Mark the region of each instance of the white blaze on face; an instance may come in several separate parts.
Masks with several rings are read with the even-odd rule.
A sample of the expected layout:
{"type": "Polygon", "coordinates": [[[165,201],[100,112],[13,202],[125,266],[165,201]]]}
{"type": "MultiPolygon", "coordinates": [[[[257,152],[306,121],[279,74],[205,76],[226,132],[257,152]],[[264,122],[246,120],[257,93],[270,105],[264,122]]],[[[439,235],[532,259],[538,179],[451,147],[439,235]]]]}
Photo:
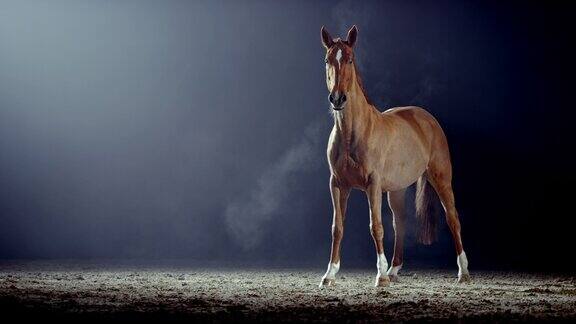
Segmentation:
{"type": "Polygon", "coordinates": [[[342,49],[338,49],[337,53],[336,54],[336,60],[337,58],[339,68],[341,67],[342,51],[342,49]]]}

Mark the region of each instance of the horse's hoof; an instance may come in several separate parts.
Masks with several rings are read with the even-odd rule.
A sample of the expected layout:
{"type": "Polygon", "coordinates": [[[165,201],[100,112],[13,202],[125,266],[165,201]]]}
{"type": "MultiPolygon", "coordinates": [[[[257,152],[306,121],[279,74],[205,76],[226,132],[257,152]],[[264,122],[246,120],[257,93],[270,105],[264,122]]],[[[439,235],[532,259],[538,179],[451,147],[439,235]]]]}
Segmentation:
{"type": "Polygon", "coordinates": [[[324,287],[333,286],[335,285],[335,279],[324,278],[323,277],[319,286],[320,288],[324,287]]]}
{"type": "Polygon", "coordinates": [[[397,275],[389,275],[389,279],[391,283],[392,282],[399,283],[400,281],[400,277],[397,275]]]}
{"type": "Polygon", "coordinates": [[[462,274],[458,276],[458,283],[467,283],[471,282],[471,279],[470,274],[466,273],[467,274],[462,274]]]}
{"type": "Polygon", "coordinates": [[[390,284],[390,280],[389,276],[385,275],[386,276],[383,276],[376,278],[375,287],[388,287],[390,284]]]}

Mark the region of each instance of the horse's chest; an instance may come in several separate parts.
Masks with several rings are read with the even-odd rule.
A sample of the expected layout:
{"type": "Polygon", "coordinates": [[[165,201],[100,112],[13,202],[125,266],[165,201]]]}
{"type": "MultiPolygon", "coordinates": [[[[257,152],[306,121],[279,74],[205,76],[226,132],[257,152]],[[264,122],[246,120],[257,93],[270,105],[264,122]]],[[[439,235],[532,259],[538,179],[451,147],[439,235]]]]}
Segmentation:
{"type": "Polygon", "coordinates": [[[340,184],[361,189],[366,187],[368,180],[368,175],[365,164],[364,157],[357,151],[352,151],[340,149],[330,158],[330,164],[333,175],[334,175],[340,184]]]}

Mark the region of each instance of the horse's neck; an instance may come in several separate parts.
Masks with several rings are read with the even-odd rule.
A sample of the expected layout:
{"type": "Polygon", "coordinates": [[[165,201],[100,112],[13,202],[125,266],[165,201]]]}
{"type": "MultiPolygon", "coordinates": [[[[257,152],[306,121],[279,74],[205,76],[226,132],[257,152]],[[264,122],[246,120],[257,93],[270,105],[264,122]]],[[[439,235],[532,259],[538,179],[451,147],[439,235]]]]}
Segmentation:
{"type": "Polygon", "coordinates": [[[364,130],[370,126],[375,113],[375,108],[369,104],[356,78],[354,78],[354,85],[348,102],[344,110],[335,112],[334,115],[335,126],[338,134],[343,140],[341,143],[347,148],[351,147],[353,141],[358,141],[363,139],[355,134],[365,134],[364,130]]]}

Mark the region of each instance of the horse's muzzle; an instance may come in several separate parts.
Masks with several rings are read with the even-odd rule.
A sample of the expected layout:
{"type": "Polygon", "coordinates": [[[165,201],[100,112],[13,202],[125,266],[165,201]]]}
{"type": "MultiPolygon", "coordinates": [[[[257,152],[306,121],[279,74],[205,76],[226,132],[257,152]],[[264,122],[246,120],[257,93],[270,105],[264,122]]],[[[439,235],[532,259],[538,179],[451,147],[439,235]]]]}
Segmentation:
{"type": "Polygon", "coordinates": [[[345,94],[339,91],[335,91],[334,93],[330,93],[328,97],[329,102],[331,103],[332,109],[337,110],[342,110],[344,107],[347,99],[345,94]]]}

